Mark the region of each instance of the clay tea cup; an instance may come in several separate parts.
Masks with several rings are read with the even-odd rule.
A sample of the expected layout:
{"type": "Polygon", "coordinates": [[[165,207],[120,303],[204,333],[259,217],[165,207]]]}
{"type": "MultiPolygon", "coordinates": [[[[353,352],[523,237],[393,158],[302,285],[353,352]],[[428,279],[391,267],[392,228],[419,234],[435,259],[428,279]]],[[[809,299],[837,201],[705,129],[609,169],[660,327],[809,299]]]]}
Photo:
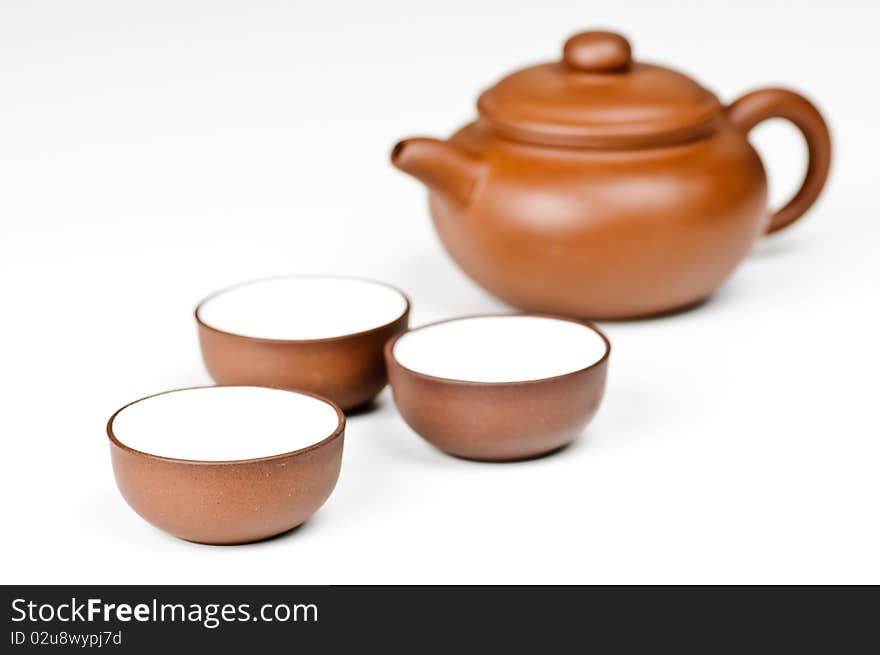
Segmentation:
{"type": "Polygon", "coordinates": [[[386,346],[385,353],[394,400],[405,422],[427,441],[447,453],[468,459],[502,461],[525,459],[558,450],[576,438],[595,414],[603,394],[610,351],[609,340],[593,325],[576,320],[540,315],[486,315],[451,319],[416,328],[395,337],[386,346]]]}
{"type": "Polygon", "coordinates": [[[357,278],[312,276],[290,276],[251,281],[217,292],[198,304],[195,314],[204,363],[217,384],[254,385],[311,391],[327,398],[346,410],[366,405],[388,384],[382,348],[389,339],[407,328],[410,304],[405,294],[389,285],[357,278]]]}
{"type": "Polygon", "coordinates": [[[107,426],[113,470],[119,490],[131,508],[149,523],[182,539],[207,544],[236,544],[261,540],[288,531],[304,522],[322,506],[333,490],[339,474],[343,449],[345,418],[341,410],[329,401],[310,394],[258,387],[237,386],[183,388],[158,394],[129,403],[113,414],[107,426]]]}

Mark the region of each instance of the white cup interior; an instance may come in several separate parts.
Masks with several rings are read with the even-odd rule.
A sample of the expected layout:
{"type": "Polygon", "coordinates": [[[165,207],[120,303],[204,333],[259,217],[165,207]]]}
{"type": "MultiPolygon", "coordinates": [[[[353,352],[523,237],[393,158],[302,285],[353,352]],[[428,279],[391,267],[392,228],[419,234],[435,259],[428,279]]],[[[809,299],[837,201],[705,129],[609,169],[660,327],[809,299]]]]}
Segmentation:
{"type": "Polygon", "coordinates": [[[198,318],[208,326],[224,332],[250,337],[279,340],[305,340],[329,338],[354,334],[387,325],[401,317],[407,309],[407,299],[396,289],[379,283],[353,278],[296,276],[264,279],[245,283],[219,292],[202,302],[197,311],[198,318]]]}
{"type": "Polygon", "coordinates": [[[598,332],[581,323],[544,317],[511,315],[462,318],[430,325],[407,332],[396,341],[392,353],[396,361],[406,368],[426,375],[464,381],[498,383],[538,380],[566,374],[586,368],[602,359],[607,351],[607,344],[598,332]]]}
{"type": "Polygon", "coordinates": [[[240,386],[236,387],[208,387],[178,390],[146,398],[127,406],[116,414],[110,427],[115,439],[134,450],[169,458],[208,461],[229,461],[266,457],[292,452],[320,442],[333,434],[341,422],[335,408],[328,402],[305,394],[268,388],[240,386]]]}

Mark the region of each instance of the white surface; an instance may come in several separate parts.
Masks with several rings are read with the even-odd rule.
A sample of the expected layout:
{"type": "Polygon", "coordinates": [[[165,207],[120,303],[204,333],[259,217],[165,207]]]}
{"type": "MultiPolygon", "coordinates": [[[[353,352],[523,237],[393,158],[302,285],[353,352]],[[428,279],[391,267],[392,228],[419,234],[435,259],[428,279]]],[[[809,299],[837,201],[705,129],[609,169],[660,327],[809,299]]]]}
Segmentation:
{"type": "Polygon", "coordinates": [[[347,278],[317,277],[281,277],[247,282],[219,292],[204,301],[197,310],[200,319],[206,324],[219,330],[235,334],[266,339],[293,340],[319,339],[354,334],[389,324],[402,316],[406,309],[406,299],[393,288],[369,281],[347,278]]]}
{"type": "MultiPolygon", "coordinates": [[[[0,4],[0,389],[4,468],[0,481],[4,526],[0,578],[5,583],[710,582],[880,582],[880,414],[877,410],[880,306],[880,204],[877,187],[879,90],[868,80],[879,57],[877,3],[699,2],[371,2],[31,2],[8,0],[0,4]],[[446,134],[472,116],[476,92],[514,67],[557,56],[566,35],[588,25],[625,29],[638,56],[680,66],[730,101],[754,87],[781,83],[806,91],[830,117],[836,147],[831,183],[818,204],[800,223],[760,243],[710,303],[688,313],[648,321],[600,324],[613,343],[607,390],[601,409],[579,442],[554,457],[510,465],[477,464],[444,456],[407,429],[385,391],[375,411],[350,418],[341,477],[328,503],[297,532],[262,544],[224,548],[192,545],[153,529],[128,508],[113,483],[104,426],[111,413],[126,402],[164,389],[211,383],[202,365],[191,309],[207,293],[238,281],[288,273],[346,274],[388,281],[412,295],[414,325],[457,315],[506,310],[462,275],[442,250],[428,219],[424,189],[388,165],[388,151],[401,136],[446,134]]],[[[768,123],[753,133],[770,175],[771,199],[778,206],[803,173],[803,145],[789,125],[768,123]]]]}
{"type": "Polygon", "coordinates": [[[393,354],[398,363],[411,370],[433,376],[468,381],[493,383],[535,380],[557,376],[583,369],[599,361],[608,348],[599,334],[584,325],[568,321],[534,317],[503,316],[466,318],[426,326],[403,335],[394,345],[393,354]]]}
{"type": "Polygon", "coordinates": [[[118,441],[138,451],[170,458],[209,461],[229,461],[266,457],[296,451],[324,440],[338,428],[340,419],[332,405],[312,396],[274,389],[240,386],[186,389],[145,398],[122,409],[112,421],[111,430],[118,441]]]}

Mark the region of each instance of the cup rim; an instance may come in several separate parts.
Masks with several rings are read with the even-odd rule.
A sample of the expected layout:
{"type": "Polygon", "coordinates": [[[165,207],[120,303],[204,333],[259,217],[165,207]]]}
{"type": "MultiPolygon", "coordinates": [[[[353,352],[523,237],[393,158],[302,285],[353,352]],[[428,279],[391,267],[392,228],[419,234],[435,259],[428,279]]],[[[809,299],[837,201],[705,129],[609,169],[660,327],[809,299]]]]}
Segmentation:
{"type": "Polygon", "coordinates": [[[411,301],[408,295],[396,286],[364,277],[354,276],[313,274],[285,274],[247,280],[222,288],[208,295],[198,302],[194,310],[194,316],[198,326],[216,334],[258,342],[278,344],[312,344],[331,343],[355,337],[359,337],[377,333],[391,326],[407,316],[411,310],[411,301]],[[322,337],[306,339],[279,339],[246,335],[221,329],[211,325],[202,320],[200,313],[203,306],[212,299],[238,288],[258,283],[282,279],[328,279],[358,281],[384,287],[398,293],[403,299],[405,304],[401,313],[393,319],[380,325],[363,330],[330,337],[322,337]]]}
{"type": "Polygon", "coordinates": [[[500,312],[462,315],[430,322],[404,331],[396,335],[385,344],[385,355],[387,359],[403,370],[415,376],[433,381],[485,388],[492,387],[533,385],[567,378],[579,375],[602,365],[609,360],[611,349],[611,343],[607,336],[592,322],[580,319],[546,313],[526,312],[500,312]],[[552,376],[522,380],[487,382],[437,376],[414,370],[402,364],[394,355],[393,350],[398,340],[409,333],[437,325],[462,320],[478,318],[499,318],[510,317],[544,318],[570,322],[586,327],[596,333],[602,340],[605,345],[605,352],[601,358],[588,365],[573,371],[552,376]]]}
{"type": "Polygon", "coordinates": [[[343,435],[346,427],[346,419],[345,415],[336,403],[322,396],[307,391],[255,385],[224,384],[226,385],[200,385],[170,389],[142,397],[125,404],[112,413],[106,425],[106,432],[110,442],[122,450],[132,454],[170,463],[180,463],[209,466],[237,465],[268,462],[300,455],[318,449],[343,435]],[[123,411],[134,404],[160,396],[180,392],[213,388],[265,388],[312,397],[329,405],[336,413],[338,419],[337,426],[331,434],[317,442],[296,450],[261,457],[232,460],[201,460],[169,457],[135,449],[119,440],[113,431],[113,423],[117,416],[123,411]]]}

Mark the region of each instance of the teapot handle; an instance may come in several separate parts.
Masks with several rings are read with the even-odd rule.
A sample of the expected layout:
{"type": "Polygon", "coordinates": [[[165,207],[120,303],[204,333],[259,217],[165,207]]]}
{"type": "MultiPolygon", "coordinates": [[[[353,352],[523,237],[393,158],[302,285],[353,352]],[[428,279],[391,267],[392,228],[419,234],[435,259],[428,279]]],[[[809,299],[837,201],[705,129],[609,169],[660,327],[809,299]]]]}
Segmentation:
{"type": "Polygon", "coordinates": [[[799,190],[790,201],[773,215],[765,233],[770,234],[790,225],[804,214],[818,197],[827,179],[831,157],[831,142],[828,128],[823,118],[815,106],[802,96],[789,90],[778,88],[765,88],[748,93],[727,107],[726,112],[731,123],[745,134],[761,121],[772,118],[783,118],[791,122],[803,133],[808,149],[808,164],[805,178],[799,190]]]}

